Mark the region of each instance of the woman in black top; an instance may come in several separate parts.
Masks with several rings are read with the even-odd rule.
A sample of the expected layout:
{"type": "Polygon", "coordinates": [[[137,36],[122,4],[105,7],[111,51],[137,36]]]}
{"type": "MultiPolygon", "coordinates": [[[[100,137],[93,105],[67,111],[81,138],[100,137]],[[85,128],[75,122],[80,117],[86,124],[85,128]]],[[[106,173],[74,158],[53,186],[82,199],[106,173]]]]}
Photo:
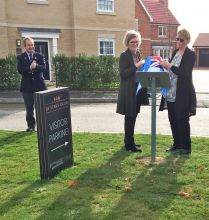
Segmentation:
{"type": "Polygon", "coordinates": [[[164,67],[168,69],[171,81],[171,88],[167,92],[166,96],[162,98],[160,106],[160,110],[164,110],[164,104],[167,103],[168,112],[168,116],[172,132],[173,138],[173,144],[167,151],[175,152],[179,152],[185,154],[191,154],[191,149],[190,126],[189,120],[191,116],[196,114],[196,95],[195,90],[192,79],[192,73],[195,62],[195,53],[187,47],[187,46],[190,41],[190,33],[185,29],[179,31],[176,39],[177,43],[177,48],[172,55],[170,62],[163,61],[161,64],[164,67]]]}
{"type": "Polygon", "coordinates": [[[136,71],[140,66],[144,64],[144,60],[140,59],[139,47],[141,43],[141,38],[140,33],[133,30],[126,31],[124,38],[124,44],[128,49],[120,55],[119,67],[120,75],[120,85],[117,104],[117,108],[116,112],[120,114],[125,115],[124,122],[125,135],[124,140],[126,150],[134,152],[141,151],[136,147],[141,145],[136,145],[134,141],[134,133],[135,123],[137,115],[140,111],[141,104],[148,104],[148,100],[147,93],[146,89],[140,89],[136,96],[136,91],[138,84],[137,79],[135,75],[136,71]]]}

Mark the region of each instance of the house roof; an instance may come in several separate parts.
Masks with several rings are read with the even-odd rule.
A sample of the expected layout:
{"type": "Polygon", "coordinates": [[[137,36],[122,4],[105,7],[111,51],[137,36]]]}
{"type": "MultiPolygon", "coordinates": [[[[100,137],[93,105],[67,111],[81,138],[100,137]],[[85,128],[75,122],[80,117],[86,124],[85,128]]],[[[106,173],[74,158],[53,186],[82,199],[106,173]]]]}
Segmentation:
{"type": "Polygon", "coordinates": [[[199,33],[199,34],[195,41],[193,45],[193,47],[209,47],[209,33],[199,33]]]}
{"type": "Polygon", "coordinates": [[[150,19],[151,24],[152,23],[162,24],[179,25],[181,24],[178,21],[169,9],[167,4],[163,2],[169,1],[167,0],[139,0],[139,1],[150,19]]]}

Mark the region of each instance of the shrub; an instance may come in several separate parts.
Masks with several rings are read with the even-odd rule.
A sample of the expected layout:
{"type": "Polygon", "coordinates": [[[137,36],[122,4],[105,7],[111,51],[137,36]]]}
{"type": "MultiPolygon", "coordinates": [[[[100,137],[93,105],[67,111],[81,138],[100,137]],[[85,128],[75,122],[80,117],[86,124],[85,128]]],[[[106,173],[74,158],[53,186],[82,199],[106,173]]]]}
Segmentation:
{"type": "MultiPolygon", "coordinates": [[[[55,68],[56,86],[65,86],[70,87],[71,90],[76,89],[80,90],[105,89],[114,89],[118,88],[119,83],[119,79],[118,66],[119,59],[112,56],[99,56],[101,57],[92,56],[80,55],[76,57],[67,57],[63,55],[57,55],[53,60],[55,68]]],[[[21,75],[18,73],[16,63],[16,55],[9,55],[8,57],[0,59],[0,90],[12,90],[19,89],[21,75]]]]}
{"type": "Polygon", "coordinates": [[[66,86],[71,88],[69,89],[90,89],[113,89],[117,88],[119,83],[118,64],[118,58],[111,56],[103,56],[99,57],[93,56],[80,55],[76,57],[67,57],[63,55],[57,55],[54,59],[56,82],[57,86],[66,86]]]}
{"type": "Polygon", "coordinates": [[[19,84],[21,76],[20,75],[17,71],[16,62],[16,57],[13,55],[9,55],[9,56],[5,58],[1,58],[0,61],[0,90],[12,90],[17,89],[19,88],[19,84]]]}

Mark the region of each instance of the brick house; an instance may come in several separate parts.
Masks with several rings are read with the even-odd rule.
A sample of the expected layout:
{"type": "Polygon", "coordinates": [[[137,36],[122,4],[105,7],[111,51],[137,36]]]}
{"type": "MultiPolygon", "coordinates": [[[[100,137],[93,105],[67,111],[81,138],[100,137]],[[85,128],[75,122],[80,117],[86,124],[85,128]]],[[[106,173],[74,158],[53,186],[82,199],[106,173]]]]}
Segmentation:
{"type": "Polygon", "coordinates": [[[138,29],[142,36],[142,41],[141,50],[144,57],[151,54],[160,56],[164,58],[169,58],[172,52],[175,48],[176,43],[175,40],[177,33],[178,26],[180,25],[176,18],[171,12],[168,7],[168,0],[136,0],[136,23],[138,23],[138,29]]]}
{"type": "Polygon", "coordinates": [[[69,56],[77,55],[83,53],[90,55],[104,55],[109,54],[119,56],[124,49],[122,42],[124,32],[128,29],[133,29],[135,24],[135,0],[87,0],[58,0],[0,0],[0,57],[5,57],[9,54],[19,54],[23,51],[22,39],[27,36],[33,37],[35,41],[36,50],[44,54],[49,63],[49,73],[50,71],[50,58],[56,55],[57,53],[69,56]]]}
{"type": "Polygon", "coordinates": [[[193,47],[196,53],[197,58],[196,61],[196,67],[209,67],[209,33],[199,33],[199,34],[196,39],[193,45],[193,47]]]}
{"type": "Polygon", "coordinates": [[[73,56],[84,53],[88,55],[110,55],[119,56],[121,52],[125,49],[122,42],[125,31],[129,29],[139,29],[142,35],[143,44],[142,45],[142,51],[143,55],[157,54],[163,57],[167,57],[174,47],[177,28],[179,24],[168,8],[168,0],[58,0],[0,0],[0,57],[5,57],[9,54],[20,54],[23,50],[22,39],[28,36],[33,37],[35,41],[36,50],[43,53],[48,63],[48,71],[49,75],[48,79],[52,79],[51,68],[51,58],[57,54],[63,54],[69,56],[73,56]]]}

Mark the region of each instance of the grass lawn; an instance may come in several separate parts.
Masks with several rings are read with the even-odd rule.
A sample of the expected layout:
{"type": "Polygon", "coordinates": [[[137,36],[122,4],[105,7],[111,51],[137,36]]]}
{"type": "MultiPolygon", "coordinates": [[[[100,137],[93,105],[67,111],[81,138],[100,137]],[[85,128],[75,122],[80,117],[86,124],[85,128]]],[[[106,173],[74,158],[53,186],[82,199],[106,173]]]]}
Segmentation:
{"type": "Polygon", "coordinates": [[[80,219],[93,220],[101,219],[126,220],[134,220],[143,219],[147,220],[168,219],[184,220],[185,219],[194,220],[209,219],[209,139],[205,138],[193,138],[193,151],[190,157],[177,154],[170,154],[165,152],[166,147],[171,143],[171,136],[157,135],[157,160],[155,164],[150,164],[150,135],[136,135],[136,142],[143,145],[143,153],[131,153],[127,152],[122,148],[123,142],[123,134],[107,134],[73,133],[74,161],[74,166],[64,170],[48,182],[40,179],[37,141],[37,133],[32,133],[0,131],[0,220],[7,220],[13,219],[62,220],[80,219]],[[68,186],[68,181],[78,181],[78,186],[68,186]],[[178,193],[181,191],[188,193],[188,199],[178,193]]]}

